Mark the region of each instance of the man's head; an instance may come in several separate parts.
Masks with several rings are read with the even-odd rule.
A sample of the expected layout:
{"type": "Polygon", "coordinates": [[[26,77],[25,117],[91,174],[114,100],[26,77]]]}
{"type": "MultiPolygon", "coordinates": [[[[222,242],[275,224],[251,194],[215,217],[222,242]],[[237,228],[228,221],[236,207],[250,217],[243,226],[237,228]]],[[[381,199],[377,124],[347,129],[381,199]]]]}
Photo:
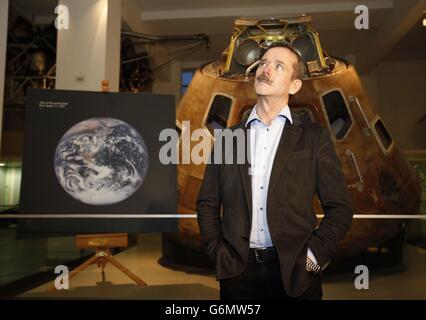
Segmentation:
{"type": "Polygon", "coordinates": [[[301,89],[304,72],[304,67],[302,59],[297,51],[288,43],[277,43],[272,45],[264,54],[260,62],[256,72],[255,85],[255,89],[258,96],[273,97],[288,99],[288,96],[296,93],[301,89]]]}

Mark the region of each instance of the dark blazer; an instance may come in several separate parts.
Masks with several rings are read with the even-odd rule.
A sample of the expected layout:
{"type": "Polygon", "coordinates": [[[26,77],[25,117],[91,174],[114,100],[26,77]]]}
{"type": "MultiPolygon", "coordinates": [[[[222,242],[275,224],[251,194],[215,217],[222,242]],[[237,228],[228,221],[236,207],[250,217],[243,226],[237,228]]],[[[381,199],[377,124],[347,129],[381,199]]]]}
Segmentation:
{"type": "MultiPolygon", "coordinates": [[[[302,122],[296,114],[292,113],[293,124],[287,121],[284,127],[272,168],[267,198],[267,219],[272,241],[278,253],[283,283],[287,294],[294,297],[300,296],[307,289],[312,273],[306,271],[307,247],[311,249],[320,266],[326,265],[336,250],[338,243],[345,235],[349,229],[353,215],[351,203],[346,184],[336,152],[328,131],[319,125],[308,122],[302,122]],[[325,216],[318,228],[316,215],[313,209],[313,199],[316,192],[319,197],[325,216]]],[[[204,177],[197,201],[198,221],[203,241],[211,258],[215,261],[218,280],[234,277],[242,273],[247,263],[252,217],[251,177],[249,173],[250,163],[238,164],[234,153],[234,164],[207,164],[204,177]]],[[[247,131],[244,122],[230,129],[247,131]]],[[[233,149],[236,154],[236,143],[233,149]]]]}

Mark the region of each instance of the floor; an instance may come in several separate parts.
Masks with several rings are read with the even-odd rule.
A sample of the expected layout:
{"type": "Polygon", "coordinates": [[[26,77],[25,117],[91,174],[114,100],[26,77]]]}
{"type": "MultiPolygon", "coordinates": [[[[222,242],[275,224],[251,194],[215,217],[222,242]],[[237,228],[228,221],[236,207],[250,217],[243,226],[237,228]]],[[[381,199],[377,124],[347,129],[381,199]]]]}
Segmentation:
{"type": "Polygon", "coordinates": [[[133,281],[122,272],[109,263],[105,269],[106,284],[97,285],[102,280],[101,269],[93,265],[84,270],[69,281],[70,290],[64,290],[60,292],[46,293],[47,288],[53,283],[47,283],[19,296],[22,297],[38,298],[53,297],[58,298],[65,297],[99,298],[146,299],[219,299],[218,284],[215,279],[213,271],[185,266],[185,271],[174,270],[161,266],[158,261],[161,257],[161,234],[145,234],[138,237],[138,245],[114,256],[118,261],[147,283],[148,286],[140,288],[135,285],[133,281]]]}
{"type": "MultiPolygon", "coordinates": [[[[128,277],[111,265],[106,267],[106,284],[96,284],[101,281],[101,270],[95,265],[89,267],[70,280],[70,289],[46,294],[46,289],[52,283],[47,283],[25,293],[19,296],[25,298],[65,298],[160,299],[219,299],[218,285],[211,271],[202,269],[179,266],[173,269],[162,266],[158,262],[161,257],[161,236],[157,234],[139,235],[136,246],[116,255],[115,258],[147,283],[147,287],[136,287],[128,277]]],[[[404,253],[404,262],[402,266],[378,270],[370,270],[368,280],[368,289],[356,290],[355,285],[356,278],[360,275],[355,273],[335,274],[324,274],[324,300],[359,299],[426,299],[426,250],[412,245],[406,245],[404,253]]]]}
{"type": "Polygon", "coordinates": [[[93,250],[83,252],[77,249],[74,244],[74,239],[71,237],[63,237],[47,238],[43,237],[21,238],[17,236],[16,225],[0,226],[0,287],[7,284],[20,279],[31,276],[38,272],[48,271],[52,265],[56,265],[62,261],[68,261],[78,259],[84,256],[91,254],[93,250]]]}
{"type": "Polygon", "coordinates": [[[388,299],[403,300],[407,299],[414,300],[426,300],[426,250],[412,245],[406,245],[404,249],[404,265],[381,270],[373,270],[369,272],[369,289],[356,290],[355,285],[355,281],[359,274],[327,275],[324,278],[323,291],[324,289],[324,299],[329,300],[350,300],[354,299],[358,300],[383,299],[390,300],[388,299]]]}

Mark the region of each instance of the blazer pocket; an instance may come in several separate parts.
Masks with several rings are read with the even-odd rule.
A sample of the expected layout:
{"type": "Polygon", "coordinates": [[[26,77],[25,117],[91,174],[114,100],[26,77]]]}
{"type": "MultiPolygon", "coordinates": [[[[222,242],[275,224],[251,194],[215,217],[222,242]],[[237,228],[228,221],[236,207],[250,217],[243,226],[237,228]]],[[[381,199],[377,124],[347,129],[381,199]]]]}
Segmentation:
{"type": "Polygon", "coordinates": [[[310,150],[304,150],[300,151],[292,152],[289,157],[289,160],[300,159],[304,158],[308,158],[310,156],[311,152],[310,150]]]}

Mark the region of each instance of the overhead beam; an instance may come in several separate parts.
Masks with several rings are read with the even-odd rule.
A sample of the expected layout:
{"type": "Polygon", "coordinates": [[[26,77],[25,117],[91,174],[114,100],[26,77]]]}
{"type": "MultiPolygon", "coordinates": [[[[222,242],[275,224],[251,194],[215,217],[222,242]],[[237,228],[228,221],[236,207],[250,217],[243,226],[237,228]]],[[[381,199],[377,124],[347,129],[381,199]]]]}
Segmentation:
{"type": "Polygon", "coordinates": [[[388,53],[420,19],[423,16],[425,8],[425,0],[395,0],[393,8],[389,17],[384,24],[380,26],[377,30],[371,31],[360,46],[356,53],[357,65],[358,72],[361,74],[368,74],[388,53]]]}
{"type": "MultiPolygon", "coordinates": [[[[327,12],[333,12],[350,11],[354,12],[354,8],[361,3],[355,1],[353,2],[337,2],[314,4],[285,5],[277,6],[249,7],[221,8],[202,9],[182,10],[148,11],[143,11],[141,15],[142,22],[159,20],[182,19],[208,18],[223,17],[235,17],[266,16],[277,17],[281,16],[307,14],[327,12]]],[[[362,2],[371,9],[391,9],[393,5],[393,0],[375,0],[362,2]]]]}

